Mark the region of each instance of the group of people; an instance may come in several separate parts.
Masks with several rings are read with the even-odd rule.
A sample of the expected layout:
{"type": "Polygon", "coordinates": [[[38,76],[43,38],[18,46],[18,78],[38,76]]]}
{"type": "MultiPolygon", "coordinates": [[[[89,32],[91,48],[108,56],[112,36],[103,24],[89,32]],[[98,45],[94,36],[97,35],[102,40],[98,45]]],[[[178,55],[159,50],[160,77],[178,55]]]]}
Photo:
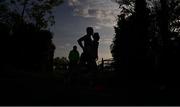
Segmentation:
{"type": "Polygon", "coordinates": [[[75,46],[74,45],[73,50],[70,51],[69,55],[68,59],[69,57],[70,66],[69,64],[70,71],[75,70],[80,66],[81,67],[86,67],[87,69],[88,70],[93,71],[97,71],[97,66],[96,62],[98,59],[98,51],[99,41],[100,37],[98,32],[94,33],[94,31],[92,27],[87,27],[86,30],[87,34],[79,39],[78,38],[78,43],[82,49],[83,51],[81,55],[79,53],[77,49],[77,46],[75,46]]]}

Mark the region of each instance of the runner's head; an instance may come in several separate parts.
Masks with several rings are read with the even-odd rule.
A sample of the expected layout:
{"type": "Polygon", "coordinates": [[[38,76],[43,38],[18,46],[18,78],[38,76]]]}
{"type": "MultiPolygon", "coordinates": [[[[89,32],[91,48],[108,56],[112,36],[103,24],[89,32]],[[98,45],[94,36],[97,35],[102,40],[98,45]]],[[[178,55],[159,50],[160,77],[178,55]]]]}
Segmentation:
{"type": "Polygon", "coordinates": [[[92,27],[87,27],[86,31],[88,35],[93,35],[94,31],[92,27]]]}
{"type": "Polygon", "coordinates": [[[73,46],[73,50],[77,50],[77,46],[75,46],[77,45],[73,46]]]}
{"type": "Polygon", "coordinates": [[[99,33],[94,33],[93,37],[94,41],[99,41],[100,38],[99,33]]]}

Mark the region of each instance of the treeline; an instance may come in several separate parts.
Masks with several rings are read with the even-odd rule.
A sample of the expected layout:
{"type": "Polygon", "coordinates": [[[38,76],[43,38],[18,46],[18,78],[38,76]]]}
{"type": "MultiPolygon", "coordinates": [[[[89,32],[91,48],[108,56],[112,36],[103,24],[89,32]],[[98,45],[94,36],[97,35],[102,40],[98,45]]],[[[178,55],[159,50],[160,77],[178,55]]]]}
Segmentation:
{"type": "Polygon", "coordinates": [[[176,84],[179,82],[179,76],[180,66],[179,68],[180,60],[180,37],[179,39],[180,31],[179,27],[180,21],[179,23],[180,16],[179,18],[180,8],[180,1],[176,0],[156,0],[158,1],[152,0],[147,1],[145,0],[116,0],[119,4],[121,9],[121,13],[118,17],[117,27],[115,25],[115,35],[111,51],[115,61],[114,65],[118,73],[119,71],[119,77],[122,83],[129,81],[134,82],[130,85],[141,87],[145,87],[152,88],[153,86],[157,86],[156,89],[162,85],[166,87],[166,89],[176,87],[176,88],[180,85],[176,84]]]}
{"type": "Polygon", "coordinates": [[[55,23],[53,14],[52,13],[52,9],[62,3],[62,0],[55,0],[52,2],[48,0],[35,1],[33,0],[11,0],[7,1],[3,0],[1,1],[0,2],[0,24],[1,46],[1,63],[3,67],[3,71],[8,71],[9,69],[10,68],[16,70],[31,71],[38,72],[49,72],[53,70],[53,59],[55,48],[55,47],[52,41],[53,35],[51,31],[47,29],[55,23]]]}
{"type": "Polygon", "coordinates": [[[53,58],[55,47],[53,43],[52,42],[52,38],[53,36],[51,32],[47,30],[37,30],[33,25],[27,24],[23,24],[14,29],[13,28],[12,34],[9,34],[9,29],[6,25],[1,23],[1,33],[0,31],[1,37],[1,49],[2,54],[1,59],[3,59],[1,65],[2,63],[6,70],[8,66],[9,67],[13,67],[19,69],[31,70],[40,71],[50,71],[53,62],[53,58]]]}

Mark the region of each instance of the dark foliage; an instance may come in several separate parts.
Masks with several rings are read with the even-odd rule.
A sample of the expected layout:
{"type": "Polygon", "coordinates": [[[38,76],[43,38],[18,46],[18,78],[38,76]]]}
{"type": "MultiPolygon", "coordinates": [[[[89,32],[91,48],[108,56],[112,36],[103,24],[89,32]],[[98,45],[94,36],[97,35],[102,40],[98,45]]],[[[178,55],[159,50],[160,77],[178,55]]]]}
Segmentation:
{"type": "MultiPolygon", "coordinates": [[[[119,72],[119,76],[120,80],[124,82],[128,88],[129,97],[138,96],[137,100],[143,100],[140,98],[150,98],[154,96],[160,96],[159,98],[169,101],[160,104],[172,104],[173,100],[169,99],[170,96],[176,98],[179,94],[178,90],[179,85],[177,84],[179,80],[178,74],[179,69],[178,64],[179,66],[179,51],[180,47],[179,43],[179,26],[175,26],[179,24],[179,16],[178,11],[179,5],[179,1],[169,1],[163,0],[152,2],[153,7],[149,8],[145,0],[136,0],[134,1],[129,1],[129,5],[132,2],[134,3],[134,10],[130,14],[126,12],[118,16],[118,22],[115,28],[115,34],[114,41],[112,49],[112,52],[115,62],[114,64],[117,72],[119,72]],[[172,94],[177,92],[177,96],[172,94]]],[[[134,104],[142,104],[139,102],[135,101],[134,104]]],[[[119,1],[121,8],[122,3],[119,1]]],[[[145,104],[149,103],[147,101],[145,104]]]]}
{"type": "Polygon", "coordinates": [[[5,24],[1,24],[2,29],[2,33],[1,33],[3,38],[1,43],[2,43],[1,47],[2,47],[3,56],[1,57],[5,60],[2,60],[2,64],[3,63],[5,68],[10,67],[14,67],[17,69],[21,69],[27,71],[27,70],[32,71],[52,71],[53,63],[53,56],[55,48],[55,47],[52,42],[52,34],[50,31],[44,30],[37,30],[37,28],[32,24],[24,24],[17,26],[13,29],[12,33],[10,35],[10,32],[6,26],[5,24]]]}

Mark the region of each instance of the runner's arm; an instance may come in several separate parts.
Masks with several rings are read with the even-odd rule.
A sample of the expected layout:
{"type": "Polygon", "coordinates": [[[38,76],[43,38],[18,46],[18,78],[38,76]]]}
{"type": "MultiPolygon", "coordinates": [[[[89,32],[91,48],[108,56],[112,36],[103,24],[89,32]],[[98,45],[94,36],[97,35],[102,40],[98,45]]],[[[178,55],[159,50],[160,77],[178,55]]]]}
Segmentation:
{"type": "Polygon", "coordinates": [[[78,39],[78,43],[83,50],[84,50],[84,45],[83,47],[82,41],[84,41],[84,40],[83,36],[82,38],[78,39]]]}

